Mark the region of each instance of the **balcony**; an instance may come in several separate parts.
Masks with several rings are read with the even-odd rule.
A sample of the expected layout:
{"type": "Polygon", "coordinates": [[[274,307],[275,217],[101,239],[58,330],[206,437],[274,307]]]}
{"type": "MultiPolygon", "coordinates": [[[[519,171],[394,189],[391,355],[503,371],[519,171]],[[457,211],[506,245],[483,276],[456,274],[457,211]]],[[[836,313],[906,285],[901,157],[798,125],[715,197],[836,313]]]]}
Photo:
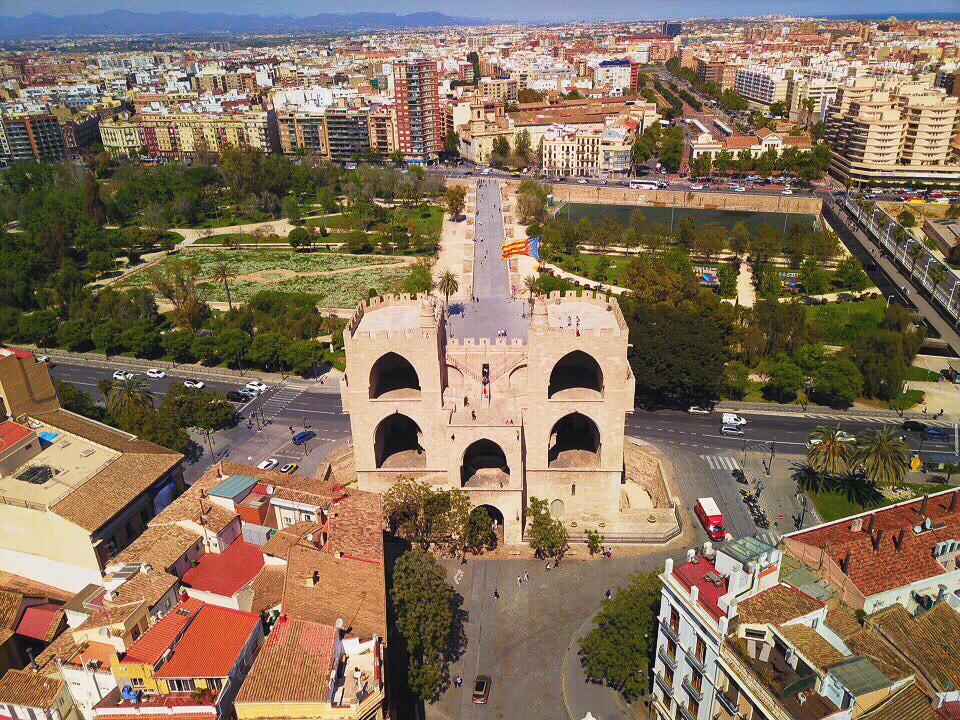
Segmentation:
{"type": "Polygon", "coordinates": [[[671,657],[662,645],[658,650],[658,656],[664,663],[664,664],[672,669],[676,669],[677,663],[675,656],[671,657]]]}
{"type": "Polygon", "coordinates": [[[685,692],[692,698],[698,702],[702,702],[703,696],[701,690],[697,690],[690,682],[689,677],[684,677],[681,685],[685,692]]]}
{"type": "Polygon", "coordinates": [[[671,639],[675,642],[679,642],[679,627],[674,628],[666,621],[661,621],[661,628],[664,633],[667,637],[671,639]]]}
{"type": "Polygon", "coordinates": [[[678,703],[677,707],[679,712],[680,717],[686,720],[697,720],[697,718],[687,707],[683,705],[678,703]]]}
{"type": "Polygon", "coordinates": [[[668,684],[666,680],[658,673],[654,673],[654,678],[657,684],[665,694],[671,697],[673,696],[673,689],[672,685],[668,684]]]}
{"type": "Polygon", "coordinates": [[[702,674],[706,673],[705,672],[705,667],[704,662],[691,653],[687,653],[686,658],[687,662],[695,669],[702,674]]]}
{"type": "Polygon", "coordinates": [[[721,706],[731,715],[736,715],[739,710],[738,702],[727,694],[728,691],[718,691],[716,695],[721,706]]]}

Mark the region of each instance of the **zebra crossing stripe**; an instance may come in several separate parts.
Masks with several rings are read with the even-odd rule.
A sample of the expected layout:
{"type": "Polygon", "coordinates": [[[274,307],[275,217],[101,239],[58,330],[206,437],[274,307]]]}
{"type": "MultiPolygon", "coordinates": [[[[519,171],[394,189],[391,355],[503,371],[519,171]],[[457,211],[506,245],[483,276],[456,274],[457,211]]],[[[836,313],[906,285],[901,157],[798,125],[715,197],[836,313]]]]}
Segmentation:
{"type": "Polygon", "coordinates": [[[734,470],[738,468],[738,465],[734,457],[727,456],[705,455],[701,455],[700,458],[705,461],[712,470],[734,470]]]}

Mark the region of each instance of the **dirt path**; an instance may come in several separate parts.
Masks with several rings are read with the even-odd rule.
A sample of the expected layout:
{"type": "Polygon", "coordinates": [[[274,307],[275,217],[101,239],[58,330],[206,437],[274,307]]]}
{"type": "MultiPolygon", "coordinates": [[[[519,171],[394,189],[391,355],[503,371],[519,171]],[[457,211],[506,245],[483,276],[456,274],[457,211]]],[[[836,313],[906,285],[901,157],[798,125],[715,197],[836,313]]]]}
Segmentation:
{"type": "MultiPolygon", "coordinates": [[[[388,268],[400,268],[407,267],[416,262],[417,258],[410,256],[404,256],[397,262],[380,263],[368,265],[358,265],[330,270],[323,270],[299,272],[283,268],[262,270],[242,275],[238,275],[236,279],[246,281],[269,284],[299,277],[312,277],[329,276],[354,272],[360,270],[372,270],[388,268]]],[[[201,282],[213,281],[215,278],[203,278],[201,282]]]]}

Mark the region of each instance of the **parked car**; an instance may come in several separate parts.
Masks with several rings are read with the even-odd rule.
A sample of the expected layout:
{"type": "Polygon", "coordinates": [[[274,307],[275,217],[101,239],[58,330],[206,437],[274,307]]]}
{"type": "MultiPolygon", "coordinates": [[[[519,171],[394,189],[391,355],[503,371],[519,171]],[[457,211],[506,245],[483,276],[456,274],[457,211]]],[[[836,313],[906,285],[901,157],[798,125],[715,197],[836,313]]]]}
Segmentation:
{"type": "Polygon", "coordinates": [[[259,394],[267,390],[268,386],[264,383],[260,381],[254,380],[247,383],[244,387],[259,394]]]}
{"type": "Polygon", "coordinates": [[[133,373],[128,371],[116,370],[112,376],[114,380],[120,381],[133,379],[135,377],[133,373]]]}
{"type": "Polygon", "coordinates": [[[478,675],[475,681],[472,697],[473,704],[484,704],[488,702],[492,681],[488,675],[478,675]]]}
{"type": "Polygon", "coordinates": [[[741,186],[734,188],[734,192],[741,193],[746,192],[746,188],[741,186]]]}
{"type": "Polygon", "coordinates": [[[704,189],[704,185],[700,184],[695,184],[690,186],[690,190],[695,191],[699,191],[704,189]]]}
{"type": "Polygon", "coordinates": [[[50,359],[49,356],[44,355],[40,355],[35,357],[35,361],[38,363],[47,363],[52,365],[52,363],[50,363],[50,359]]]}
{"type": "Polygon", "coordinates": [[[933,427],[928,427],[924,433],[925,439],[930,440],[948,441],[950,438],[949,434],[944,429],[933,427]]]}
{"type": "Polygon", "coordinates": [[[252,399],[251,396],[245,394],[235,390],[231,390],[226,393],[226,399],[231,402],[238,403],[244,403],[248,402],[252,399]]]}
{"type": "Polygon", "coordinates": [[[783,190],[782,190],[781,194],[784,195],[791,195],[793,194],[793,190],[788,188],[783,190]]]}
{"type": "Polygon", "coordinates": [[[316,432],[312,431],[303,431],[298,433],[293,436],[292,441],[294,445],[301,445],[316,437],[316,432]]]}
{"type": "Polygon", "coordinates": [[[296,472],[299,468],[299,464],[295,463],[286,463],[280,468],[279,472],[287,474],[291,474],[296,472]]]}
{"type": "Polygon", "coordinates": [[[197,380],[185,380],[183,384],[186,387],[194,389],[201,389],[205,386],[204,382],[197,380]]]}
{"type": "Polygon", "coordinates": [[[909,432],[924,432],[928,430],[928,426],[924,423],[916,420],[907,420],[902,423],[902,430],[909,432]]]}
{"type": "Polygon", "coordinates": [[[272,458],[268,458],[257,465],[257,469],[270,470],[275,468],[280,462],[276,459],[272,458]]]}
{"type": "Polygon", "coordinates": [[[157,379],[161,379],[166,377],[165,371],[155,368],[151,368],[146,371],[145,375],[150,378],[157,379]]]}

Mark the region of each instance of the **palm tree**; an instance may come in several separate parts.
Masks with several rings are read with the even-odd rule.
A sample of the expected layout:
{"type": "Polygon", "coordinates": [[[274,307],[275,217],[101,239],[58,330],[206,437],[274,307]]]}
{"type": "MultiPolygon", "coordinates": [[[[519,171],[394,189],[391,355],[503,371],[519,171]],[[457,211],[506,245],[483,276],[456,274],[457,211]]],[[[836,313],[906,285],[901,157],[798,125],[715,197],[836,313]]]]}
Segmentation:
{"type": "Polygon", "coordinates": [[[843,439],[845,434],[838,424],[835,428],[827,426],[818,426],[810,433],[807,454],[807,459],[810,466],[821,475],[830,476],[840,476],[849,471],[852,454],[851,442],[843,439]]]}
{"type": "Polygon", "coordinates": [[[230,290],[229,281],[237,277],[236,271],[223,261],[218,261],[212,268],[212,274],[214,278],[222,282],[223,284],[228,304],[228,309],[232,311],[232,300],[230,290]]]}
{"type": "Polygon", "coordinates": [[[861,467],[869,480],[878,485],[895,487],[902,484],[907,470],[910,464],[910,449],[891,426],[866,431],[860,439],[854,457],[854,466],[861,467]]]}
{"type": "Polygon", "coordinates": [[[912,262],[911,269],[911,277],[913,277],[916,266],[919,260],[924,255],[924,250],[922,246],[917,243],[913,243],[908,250],[907,253],[912,262]]]}
{"type": "Polygon", "coordinates": [[[116,418],[131,412],[154,409],[154,394],[149,385],[141,379],[134,377],[127,377],[123,379],[114,379],[111,383],[106,396],[106,405],[111,414],[116,418]]]}
{"type": "Polygon", "coordinates": [[[536,277],[532,275],[527,275],[523,281],[523,287],[529,296],[529,301],[532,307],[535,295],[537,294],[538,288],[538,281],[536,277]]]}
{"type": "Polygon", "coordinates": [[[932,284],[931,293],[931,299],[935,296],[936,288],[946,279],[947,275],[943,266],[938,263],[929,273],[929,278],[932,284]]]}
{"type": "Polygon", "coordinates": [[[459,291],[459,282],[457,274],[451,268],[447,268],[442,271],[436,284],[436,288],[445,296],[445,304],[449,304],[449,296],[459,291]]]}

